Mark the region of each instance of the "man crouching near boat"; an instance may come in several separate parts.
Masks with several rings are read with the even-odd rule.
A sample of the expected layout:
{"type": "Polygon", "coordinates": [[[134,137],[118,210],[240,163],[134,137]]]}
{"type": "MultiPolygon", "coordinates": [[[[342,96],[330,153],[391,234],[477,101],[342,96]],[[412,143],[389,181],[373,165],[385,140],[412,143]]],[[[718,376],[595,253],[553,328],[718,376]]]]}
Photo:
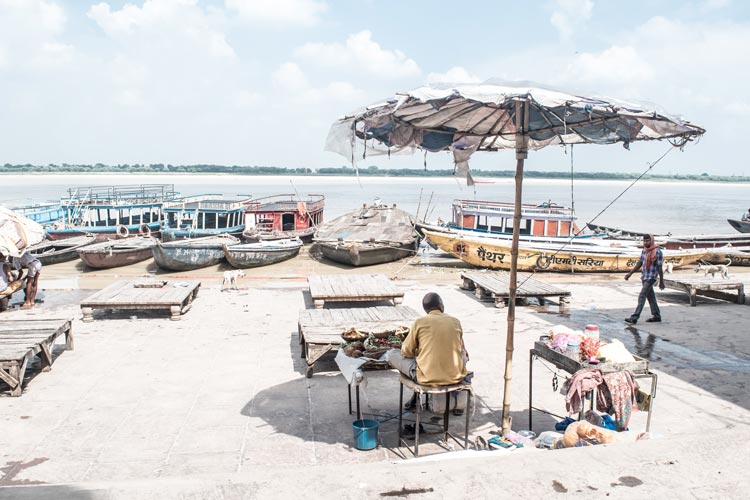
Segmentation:
{"type": "Polygon", "coordinates": [[[23,309],[27,309],[34,306],[38,289],[38,282],[42,266],[41,262],[31,254],[27,252],[20,257],[13,258],[11,266],[13,274],[15,272],[16,279],[20,279],[23,273],[23,268],[27,269],[27,274],[25,292],[25,300],[21,307],[23,309]]]}
{"type": "Polygon", "coordinates": [[[10,264],[6,260],[6,256],[2,253],[0,253],[0,312],[6,311],[11,295],[22,286],[22,281],[15,279],[14,273],[12,273],[10,264]]]}
{"type": "MultiPolygon", "coordinates": [[[[468,354],[465,349],[461,324],[459,320],[444,313],[444,304],[438,293],[430,292],[424,296],[422,303],[427,316],[417,318],[413,323],[409,333],[402,345],[401,350],[395,349],[388,351],[387,359],[391,366],[419,384],[429,386],[444,386],[462,383],[467,377],[466,364],[468,360],[468,354]]],[[[415,407],[417,394],[414,394],[412,398],[405,406],[409,411],[415,407]]],[[[456,415],[461,411],[454,411],[456,415]]]]}

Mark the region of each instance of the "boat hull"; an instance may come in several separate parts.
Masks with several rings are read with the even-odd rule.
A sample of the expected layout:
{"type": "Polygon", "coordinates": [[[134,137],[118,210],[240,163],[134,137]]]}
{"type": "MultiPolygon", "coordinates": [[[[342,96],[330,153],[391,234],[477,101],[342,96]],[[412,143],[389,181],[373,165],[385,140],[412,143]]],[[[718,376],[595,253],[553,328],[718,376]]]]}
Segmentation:
{"type": "Polygon", "coordinates": [[[161,232],[161,237],[162,241],[167,242],[190,239],[214,236],[227,235],[235,237],[241,237],[244,227],[242,226],[238,226],[225,229],[217,230],[180,230],[167,228],[163,228],[161,232]]]}
{"type": "Polygon", "coordinates": [[[152,254],[158,267],[170,271],[187,271],[215,265],[224,260],[224,246],[237,244],[238,240],[230,236],[214,237],[191,240],[177,241],[163,244],[159,241],[152,248],[152,254]]]}
{"type": "MultiPolygon", "coordinates": [[[[594,250],[553,250],[519,246],[517,270],[535,272],[541,271],[558,272],[626,272],[631,270],[639,260],[641,254],[633,252],[621,252],[598,253],[594,250]]],[[[491,243],[487,241],[456,237],[443,233],[436,233],[425,231],[426,237],[442,250],[476,267],[505,270],[509,270],[511,263],[511,246],[491,243]]],[[[705,253],[701,251],[689,251],[679,252],[675,251],[664,255],[664,263],[670,263],[677,268],[697,262],[705,253]]]]}
{"type": "Polygon", "coordinates": [[[750,247],[744,247],[745,251],[735,248],[725,248],[721,249],[707,250],[703,260],[712,264],[725,264],[730,263],[728,265],[744,267],[750,266],[750,247]]]}
{"type": "Polygon", "coordinates": [[[118,248],[117,240],[107,247],[96,245],[90,245],[97,248],[93,248],[85,247],[78,250],[79,256],[84,264],[90,268],[97,269],[106,269],[125,266],[146,260],[152,258],[152,248],[155,244],[155,240],[140,242],[133,246],[118,248]]]}
{"type": "Polygon", "coordinates": [[[290,259],[298,255],[302,244],[291,246],[287,248],[247,248],[247,245],[235,245],[224,248],[224,254],[226,259],[231,266],[235,268],[248,268],[259,267],[273,264],[290,259]]]}
{"type": "Polygon", "coordinates": [[[108,240],[121,239],[126,237],[140,235],[145,236],[149,235],[155,237],[159,237],[161,226],[159,222],[144,224],[149,227],[149,231],[146,235],[141,229],[141,225],[124,225],[127,229],[127,236],[118,235],[118,229],[122,226],[85,226],[60,229],[47,228],[46,235],[48,239],[57,241],[80,236],[91,235],[96,236],[96,242],[103,242],[108,240]]]}
{"type": "Polygon", "coordinates": [[[39,260],[41,264],[46,266],[71,261],[78,258],[77,250],[94,243],[96,239],[94,236],[81,235],[75,238],[68,239],[64,241],[49,241],[33,246],[27,250],[39,260]]]}
{"type": "Polygon", "coordinates": [[[269,232],[247,231],[243,232],[242,235],[243,240],[249,243],[253,243],[261,241],[276,241],[286,239],[292,239],[297,238],[306,243],[311,242],[315,231],[313,227],[300,230],[289,231],[269,232]]]}
{"type": "Polygon", "coordinates": [[[742,233],[750,233],[750,221],[743,221],[739,220],[727,219],[728,222],[733,228],[742,233]]]}
{"type": "Polygon", "coordinates": [[[381,264],[391,262],[414,255],[419,242],[417,241],[410,243],[404,243],[399,245],[361,243],[327,243],[319,242],[318,245],[323,256],[328,259],[340,263],[357,267],[381,264]]]}

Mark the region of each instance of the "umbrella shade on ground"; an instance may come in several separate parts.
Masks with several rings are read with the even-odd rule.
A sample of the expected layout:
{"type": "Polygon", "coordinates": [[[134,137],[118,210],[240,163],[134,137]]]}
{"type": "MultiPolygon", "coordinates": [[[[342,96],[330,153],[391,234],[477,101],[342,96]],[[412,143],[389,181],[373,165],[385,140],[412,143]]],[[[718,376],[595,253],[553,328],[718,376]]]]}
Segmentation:
{"type": "Polygon", "coordinates": [[[510,429],[510,393],[513,351],[518,247],[522,193],[523,164],[529,150],[537,150],[550,145],[622,143],[627,149],[635,141],[668,140],[678,148],[703,134],[705,130],[679,118],[658,110],[655,106],[593,96],[581,96],[527,83],[497,84],[489,82],[481,84],[452,85],[448,84],[426,86],[397,94],[392,98],[342,117],[331,126],[326,145],[327,150],[341,154],[356,164],[356,160],[371,155],[410,153],[420,150],[432,152],[449,151],[453,154],[457,172],[471,181],[468,162],[474,152],[514,149],[516,153],[515,200],[507,325],[505,380],[503,402],[503,432],[510,429]]]}
{"type": "Polygon", "coordinates": [[[40,242],[44,239],[45,232],[43,227],[39,224],[24,216],[17,213],[10,209],[0,206],[0,253],[7,256],[20,256],[25,249],[40,242]]]}

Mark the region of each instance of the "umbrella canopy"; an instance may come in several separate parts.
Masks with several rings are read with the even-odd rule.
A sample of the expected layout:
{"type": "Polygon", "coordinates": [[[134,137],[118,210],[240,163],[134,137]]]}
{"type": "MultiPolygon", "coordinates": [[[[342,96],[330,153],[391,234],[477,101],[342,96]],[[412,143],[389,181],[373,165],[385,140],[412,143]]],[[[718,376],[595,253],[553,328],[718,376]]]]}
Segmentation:
{"type": "Polygon", "coordinates": [[[627,149],[631,142],[649,140],[669,140],[679,148],[706,131],[681,119],[657,110],[655,106],[597,97],[586,97],[526,83],[498,84],[489,82],[481,84],[423,86],[340,118],[331,126],[325,149],[344,155],[354,163],[359,155],[411,153],[419,149],[432,152],[452,151],[457,172],[470,178],[468,160],[475,151],[495,151],[503,149],[516,149],[515,202],[507,325],[505,379],[503,402],[503,432],[510,430],[510,384],[512,371],[518,250],[522,193],[523,164],[529,149],[537,150],[549,145],[576,144],[609,144],[621,142],[627,149]]]}
{"type": "Polygon", "coordinates": [[[25,249],[40,242],[44,239],[45,231],[41,225],[24,216],[17,213],[5,207],[0,206],[0,253],[7,256],[20,256],[25,249]]]}

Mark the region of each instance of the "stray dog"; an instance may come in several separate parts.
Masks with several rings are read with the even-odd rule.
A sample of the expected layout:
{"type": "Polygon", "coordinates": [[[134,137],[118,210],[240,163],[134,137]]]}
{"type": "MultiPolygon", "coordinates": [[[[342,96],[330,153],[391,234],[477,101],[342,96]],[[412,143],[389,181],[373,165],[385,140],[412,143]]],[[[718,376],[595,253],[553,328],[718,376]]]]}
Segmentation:
{"type": "Polygon", "coordinates": [[[669,263],[664,264],[664,272],[668,274],[672,274],[673,270],[673,263],[669,262],[669,263]]]}
{"type": "Polygon", "coordinates": [[[714,265],[703,262],[699,263],[695,271],[696,273],[700,272],[704,272],[704,276],[708,276],[709,272],[714,278],[716,273],[720,273],[721,277],[724,279],[728,279],[729,275],[728,268],[731,264],[731,259],[728,259],[726,264],[718,264],[714,265]]]}
{"type": "Polygon", "coordinates": [[[228,270],[223,273],[223,281],[221,289],[222,291],[226,288],[224,287],[238,289],[238,278],[246,276],[243,270],[239,269],[234,270],[228,270]]]}

